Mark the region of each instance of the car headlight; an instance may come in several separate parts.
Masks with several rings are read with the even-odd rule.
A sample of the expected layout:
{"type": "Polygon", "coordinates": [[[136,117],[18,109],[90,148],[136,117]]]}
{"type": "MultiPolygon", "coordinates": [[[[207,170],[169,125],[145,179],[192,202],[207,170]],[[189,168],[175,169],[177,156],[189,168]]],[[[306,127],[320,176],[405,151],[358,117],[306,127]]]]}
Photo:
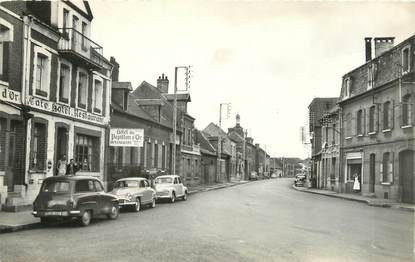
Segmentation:
{"type": "Polygon", "coordinates": [[[127,199],[131,201],[132,199],[132,195],[129,193],[127,193],[126,196],[127,199]]]}

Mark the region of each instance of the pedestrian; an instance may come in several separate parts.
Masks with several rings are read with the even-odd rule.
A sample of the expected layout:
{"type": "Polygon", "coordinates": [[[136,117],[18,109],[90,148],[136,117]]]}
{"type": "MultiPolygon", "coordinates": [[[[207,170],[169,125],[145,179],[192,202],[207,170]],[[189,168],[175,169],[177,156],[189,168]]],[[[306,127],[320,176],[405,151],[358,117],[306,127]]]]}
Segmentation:
{"type": "Polygon", "coordinates": [[[67,161],[65,153],[62,157],[62,159],[58,160],[57,167],[57,175],[65,175],[66,173],[66,171],[67,161]]]}
{"type": "Polygon", "coordinates": [[[75,173],[79,170],[78,166],[75,162],[74,159],[70,159],[70,163],[66,166],[66,174],[69,175],[75,175],[75,173]]]}
{"type": "Polygon", "coordinates": [[[357,173],[356,175],[355,173],[354,178],[353,190],[356,192],[360,191],[360,183],[358,177],[357,173]]]}

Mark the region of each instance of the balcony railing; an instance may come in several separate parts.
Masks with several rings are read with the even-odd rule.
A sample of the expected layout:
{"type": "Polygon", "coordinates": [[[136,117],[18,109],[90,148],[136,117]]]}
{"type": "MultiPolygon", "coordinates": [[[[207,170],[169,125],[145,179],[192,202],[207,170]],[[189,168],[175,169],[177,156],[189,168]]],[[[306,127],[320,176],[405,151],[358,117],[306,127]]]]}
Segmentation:
{"type": "Polygon", "coordinates": [[[58,43],[58,48],[60,52],[69,56],[75,59],[80,59],[89,67],[93,67],[102,68],[104,60],[102,47],[96,43],[80,32],[72,28],[60,28],[61,37],[58,43]]]}

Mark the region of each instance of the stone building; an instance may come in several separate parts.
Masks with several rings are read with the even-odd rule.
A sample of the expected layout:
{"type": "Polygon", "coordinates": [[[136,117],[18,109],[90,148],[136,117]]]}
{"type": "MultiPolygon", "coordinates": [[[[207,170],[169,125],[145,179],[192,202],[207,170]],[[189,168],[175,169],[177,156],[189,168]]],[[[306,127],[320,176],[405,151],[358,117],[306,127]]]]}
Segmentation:
{"type": "Polygon", "coordinates": [[[245,179],[245,157],[246,143],[245,139],[246,135],[246,132],[240,124],[240,116],[238,113],[236,116],[236,125],[232,128],[228,128],[228,137],[235,143],[236,147],[236,172],[235,170],[236,175],[236,179],[241,180],[245,179]]]}
{"type": "Polygon", "coordinates": [[[200,173],[201,171],[200,179],[200,183],[206,185],[210,184],[214,184],[216,181],[217,164],[218,158],[217,153],[214,146],[210,143],[208,138],[204,134],[204,133],[199,130],[195,130],[196,138],[196,142],[200,147],[201,158],[200,173]]]}
{"type": "Polygon", "coordinates": [[[365,38],[366,58],[365,63],[344,75],[342,81],[342,87],[339,104],[340,108],[342,130],[341,143],[341,173],[339,185],[342,192],[352,192],[353,182],[356,176],[361,186],[361,194],[375,196],[379,198],[392,199],[408,203],[415,203],[414,154],[414,135],[415,115],[414,111],[415,97],[415,81],[414,62],[415,36],[412,36],[394,47],[394,38],[365,38]],[[374,45],[374,58],[372,54],[372,45],[374,45]]]}
{"type": "Polygon", "coordinates": [[[105,169],[104,165],[107,127],[109,120],[110,79],[111,65],[104,57],[102,47],[91,40],[92,13],[88,2],[56,1],[38,2],[13,1],[1,3],[2,41],[2,59],[7,65],[1,69],[8,82],[2,81],[2,89],[10,96],[6,99],[2,98],[1,119],[1,135],[3,143],[0,147],[7,148],[8,152],[2,156],[8,194],[2,200],[6,198],[5,209],[16,210],[21,206],[30,205],[37,194],[42,181],[49,176],[66,173],[65,166],[69,159],[74,159],[80,167],[79,175],[88,175],[104,179],[105,169]],[[15,99],[10,101],[12,93],[15,99]]]}
{"type": "Polygon", "coordinates": [[[249,177],[252,172],[256,172],[256,164],[255,166],[256,160],[256,148],[254,144],[253,143],[253,138],[249,137],[246,137],[245,142],[246,140],[245,147],[246,156],[245,161],[245,180],[249,180],[249,177]]]}

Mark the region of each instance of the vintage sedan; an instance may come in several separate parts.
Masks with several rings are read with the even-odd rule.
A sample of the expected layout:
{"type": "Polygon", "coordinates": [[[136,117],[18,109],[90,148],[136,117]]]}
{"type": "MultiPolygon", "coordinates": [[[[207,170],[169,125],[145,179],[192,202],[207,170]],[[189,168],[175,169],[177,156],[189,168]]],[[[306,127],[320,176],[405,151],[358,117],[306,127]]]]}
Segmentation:
{"type": "Polygon", "coordinates": [[[138,177],[130,177],[117,180],[114,184],[114,188],[111,193],[119,198],[119,203],[120,207],[133,207],[133,210],[136,212],[140,211],[142,205],[148,205],[153,208],[154,208],[156,204],[156,194],[155,190],[150,187],[150,183],[146,178],[138,177]]]}
{"type": "Polygon", "coordinates": [[[76,219],[82,227],[89,225],[93,216],[104,215],[111,219],[116,219],[119,214],[118,198],[110,194],[105,193],[104,188],[100,180],[94,177],[82,176],[55,176],[44,179],[40,191],[33,204],[33,215],[40,218],[41,224],[46,225],[53,221],[67,219],[76,219]]]}
{"type": "Polygon", "coordinates": [[[156,178],[154,182],[155,184],[155,188],[157,196],[157,199],[166,199],[170,200],[171,203],[175,203],[176,199],[180,198],[185,201],[187,198],[188,190],[186,186],[184,186],[180,177],[181,176],[173,175],[167,175],[163,176],[160,176],[156,178]]]}

